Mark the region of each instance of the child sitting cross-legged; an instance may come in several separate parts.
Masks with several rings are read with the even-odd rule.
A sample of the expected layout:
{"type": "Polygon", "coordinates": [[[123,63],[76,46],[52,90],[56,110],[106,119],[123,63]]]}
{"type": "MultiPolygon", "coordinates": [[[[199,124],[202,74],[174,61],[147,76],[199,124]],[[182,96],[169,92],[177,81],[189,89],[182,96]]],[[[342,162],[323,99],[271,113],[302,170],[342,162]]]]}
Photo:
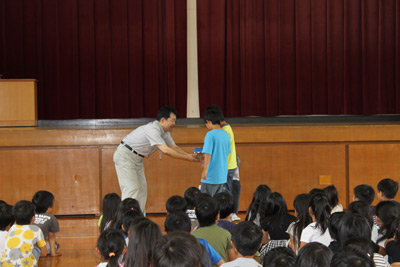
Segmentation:
{"type": "Polygon", "coordinates": [[[35,217],[35,207],[31,202],[24,200],[18,202],[13,206],[12,213],[16,222],[10,229],[5,242],[5,251],[0,259],[2,266],[37,266],[37,263],[40,256],[47,256],[47,250],[46,245],[42,231],[38,226],[32,224],[35,217]]]}
{"type": "Polygon", "coordinates": [[[239,266],[248,267],[262,267],[259,263],[253,259],[254,255],[260,247],[261,245],[263,234],[261,228],[249,221],[245,221],[238,224],[234,227],[232,237],[232,244],[233,248],[236,253],[237,257],[234,261],[223,264],[222,267],[241,267],[239,266]]]}

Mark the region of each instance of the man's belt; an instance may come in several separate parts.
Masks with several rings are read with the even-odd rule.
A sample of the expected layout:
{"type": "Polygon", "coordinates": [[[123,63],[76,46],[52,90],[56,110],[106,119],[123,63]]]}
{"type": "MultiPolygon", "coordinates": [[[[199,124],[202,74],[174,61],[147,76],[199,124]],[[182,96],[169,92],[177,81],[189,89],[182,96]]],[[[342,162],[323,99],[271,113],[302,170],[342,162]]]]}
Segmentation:
{"type": "Polygon", "coordinates": [[[123,145],[135,154],[141,157],[145,157],[144,156],[138,153],[134,150],[133,149],[133,148],[129,146],[129,145],[122,141],[121,142],[122,146],[123,145]]]}

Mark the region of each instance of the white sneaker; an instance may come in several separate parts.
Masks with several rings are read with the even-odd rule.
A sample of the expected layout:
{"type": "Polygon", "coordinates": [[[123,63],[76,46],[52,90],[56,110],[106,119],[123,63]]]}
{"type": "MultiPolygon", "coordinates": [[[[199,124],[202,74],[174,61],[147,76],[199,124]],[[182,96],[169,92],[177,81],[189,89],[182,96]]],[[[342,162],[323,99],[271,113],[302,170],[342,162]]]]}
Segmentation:
{"type": "Polygon", "coordinates": [[[231,221],[233,222],[234,221],[240,221],[241,219],[242,218],[238,217],[236,213],[233,213],[231,217],[231,221]]]}

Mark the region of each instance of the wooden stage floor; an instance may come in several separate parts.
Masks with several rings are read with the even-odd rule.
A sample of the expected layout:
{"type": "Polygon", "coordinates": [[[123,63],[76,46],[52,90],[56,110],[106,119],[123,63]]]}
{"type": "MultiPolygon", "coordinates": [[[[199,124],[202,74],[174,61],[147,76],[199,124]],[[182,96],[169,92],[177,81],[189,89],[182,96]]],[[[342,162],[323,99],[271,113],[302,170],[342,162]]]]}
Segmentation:
{"type": "MultiPolygon", "coordinates": [[[[57,235],[57,239],[60,244],[59,252],[62,256],[54,257],[47,256],[49,257],[40,258],[38,266],[41,267],[65,267],[78,266],[93,267],[99,264],[101,259],[95,250],[97,239],[99,235],[99,231],[97,225],[98,217],[94,217],[92,218],[59,218],[58,220],[60,224],[60,231],[57,235]]],[[[159,225],[162,231],[164,231],[164,227],[163,227],[166,216],[164,215],[158,216],[147,216],[159,225]]],[[[246,216],[242,212],[239,216],[243,220],[246,216]]]]}

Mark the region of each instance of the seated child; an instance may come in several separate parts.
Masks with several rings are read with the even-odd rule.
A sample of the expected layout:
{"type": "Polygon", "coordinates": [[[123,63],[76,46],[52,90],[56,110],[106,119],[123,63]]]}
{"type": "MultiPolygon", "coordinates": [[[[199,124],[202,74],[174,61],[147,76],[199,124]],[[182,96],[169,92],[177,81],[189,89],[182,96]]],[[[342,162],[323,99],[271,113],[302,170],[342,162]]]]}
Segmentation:
{"type": "Polygon", "coordinates": [[[330,266],[331,261],[333,256],[333,252],[326,246],[321,243],[317,242],[310,242],[300,249],[300,251],[296,260],[295,267],[325,267],[330,266]]]}
{"type": "Polygon", "coordinates": [[[186,213],[189,217],[191,221],[192,227],[194,229],[198,227],[199,225],[195,212],[196,202],[196,195],[197,197],[200,193],[200,191],[198,188],[194,187],[191,187],[187,189],[184,194],[184,197],[187,203],[187,208],[186,213]]]}
{"type": "MultiPolygon", "coordinates": [[[[169,233],[178,231],[182,231],[190,233],[192,229],[190,220],[188,216],[183,212],[175,212],[168,214],[164,225],[166,233],[169,233]]],[[[211,264],[219,266],[223,264],[224,262],[221,257],[209,243],[205,240],[201,238],[197,238],[199,242],[203,245],[207,253],[207,257],[211,260],[211,264]]],[[[202,264],[205,257],[204,254],[202,258],[202,264]]]]}
{"type": "Polygon", "coordinates": [[[196,211],[196,215],[200,224],[200,228],[199,228],[192,233],[197,238],[202,238],[206,240],[217,252],[222,258],[226,263],[228,260],[233,260],[235,256],[231,243],[231,235],[227,230],[223,229],[216,224],[219,216],[219,212],[218,205],[215,199],[211,198],[207,199],[206,198],[199,202],[196,211]]]}
{"type": "Polygon", "coordinates": [[[232,214],[234,211],[234,201],[232,195],[226,192],[217,193],[214,197],[216,200],[219,206],[220,214],[219,219],[217,223],[218,226],[228,231],[232,234],[233,229],[235,225],[235,224],[231,222],[231,218],[232,214]]]}
{"type": "Polygon", "coordinates": [[[263,259],[263,267],[295,267],[296,255],[290,248],[285,247],[278,247],[271,250],[267,253],[263,259]]]}
{"type": "Polygon", "coordinates": [[[58,250],[59,245],[56,241],[56,233],[60,231],[58,222],[55,216],[51,214],[54,201],[54,197],[53,194],[47,191],[37,191],[33,197],[32,202],[35,206],[36,210],[35,220],[33,224],[38,226],[42,231],[45,238],[49,242],[46,242],[47,249],[48,253],[52,256],[60,256],[61,254],[55,252],[58,250]]]}
{"type": "Polygon", "coordinates": [[[102,258],[102,262],[95,267],[119,267],[118,260],[126,251],[124,238],[121,232],[117,230],[113,229],[105,229],[100,235],[98,239],[97,244],[96,250],[98,254],[100,254],[102,258]]]}
{"type": "Polygon", "coordinates": [[[119,195],[115,193],[109,193],[104,196],[103,201],[102,210],[103,212],[99,219],[98,224],[99,230],[100,228],[100,233],[109,227],[111,221],[115,215],[117,211],[118,207],[121,202],[121,199],[119,195]]]}
{"type": "Polygon", "coordinates": [[[37,266],[38,260],[40,256],[47,256],[47,250],[46,245],[42,231],[38,226],[32,224],[35,218],[35,207],[31,202],[23,200],[15,204],[12,209],[12,213],[15,219],[16,223],[10,228],[9,233],[6,238],[5,251],[1,257],[0,262],[5,266],[37,266]]]}
{"type": "Polygon", "coordinates": [[[1,257],[4,251],[5,241],[9,230],[14,222],[14,218],[12,214],[12,206],[7,204],[0,204],[0,257],[1,257]]]}
{"type": "Polygon", "coordinates": [[[198,241],[193,236],[188,233],[184,232],[172,232],[160,238],[155,244],[154,251],[151,264],[152,267],[164,267],[179,266],[184,267],[201,266],[201,261],[202,249],[198,241]]]}
{"type": "Polygon", "coordinates": [[[254,255],[260,247],[262,242],[263,234],[261,228],[253,223],[248,221],[244,221],[236,225],[233,231],[232,238],[232,244],[233,248],[236,253],[237,257],[234,261],[226,263],[221,266],[225,267],[242,267],[262,267],[259,263],[253,259],[254,255]]]}

